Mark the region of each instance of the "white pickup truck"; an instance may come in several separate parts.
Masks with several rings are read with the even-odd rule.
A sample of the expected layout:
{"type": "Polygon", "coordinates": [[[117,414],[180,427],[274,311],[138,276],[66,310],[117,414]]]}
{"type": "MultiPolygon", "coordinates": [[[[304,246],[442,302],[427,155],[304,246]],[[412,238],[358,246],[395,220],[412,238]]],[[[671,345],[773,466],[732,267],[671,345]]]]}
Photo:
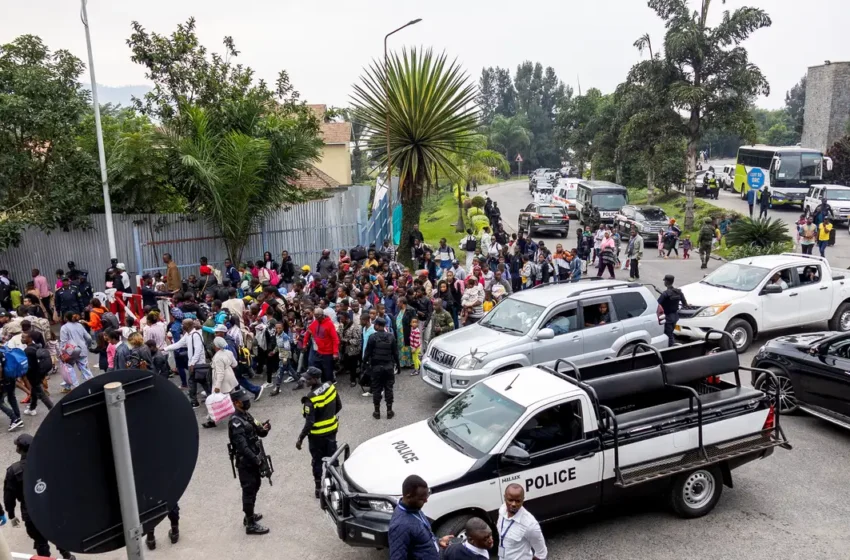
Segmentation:
{"type": "Polygon", "coordinates": [[[339,538],[351,546],[383,548],[388,546],[388,527],[405,478],[414,473],[428,481],[432,494],[423,509],[437,536],[458,535],[472,516],[494,525],[506,486],[516,482],[526,490],[525,507],[541,522],[618,503],[625,498],[664,494],[676,514],[689,519],[710,513],[718,501],[724,485],[732,487],[732,469],[772,454],[775,446],[790,448],[770,401],[779,397],[741,386],[739,370],[754,370],[741,366],[730,341],[724,351],[706,340],[660,350],[641,344],[629,355],[580,367],[560,359],[551,367],[524,367],[485,378],[447,403],[434,417],[373,438],[351,452],[345,443],[333,457],[324,459],[321,505],[334,525],[339,538]],[[734,374],[735,384],[719,380],[722,374],[734,374]]]}
{"type": "Polygon", "coordinates": [[[724,264],[699,282],[681,287],[687,303],[680,311],[674,334],[692,339],[704,339],[708,330],[724,330],[731,335],[739,352],[745,352],[759,333],[796,326],[827,322],[831,331],[850,332],[850,279],[845,276],[846,271],[831,268],[827,260],[818,256],[787,253],[741,259],[724,264]]]}

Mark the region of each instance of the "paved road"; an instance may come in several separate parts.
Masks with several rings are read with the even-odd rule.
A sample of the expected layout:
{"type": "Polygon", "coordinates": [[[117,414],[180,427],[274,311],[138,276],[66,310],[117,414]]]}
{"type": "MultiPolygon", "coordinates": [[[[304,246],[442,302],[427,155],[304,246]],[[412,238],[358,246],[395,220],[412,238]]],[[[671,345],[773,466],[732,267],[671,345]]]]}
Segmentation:
{"type": "MultiPolygon", "coordinates": [[[[645,502],[548,526],[544,528],[553,559],[575,558],[609,560],[647,558],[660,560],[745,558],[756,560],[829,559],[846,557],[850,539],[846,533],[850,509],[846,484],[846,467],[850,460],[850,434],[814,418],[802,416],[782,419],[795,450],[778,450],[773,457],[735,471],[735,489],[726,489],[714,513],[700,520],[684,521],[672,516],[661,503],[645,502]]],[[[277,471],[273,488],[264,483],[256,506],[273,532],[265,537],[246,537],[242,529],[239,485],[232,477],[225,449],[227,437],[225,426],[200,432],[200,460],[193,479],[181,503],[181,542],[172,546],[167,540],[165,526],[158,528],[159,548],[146,557],[174,560],[198,560],[204,558],[273,558],[377,560],[387,559],[386,551],[351,549],[339,542],[313,497],[308,451],[297,452],[293,446],[302,422],[297,395],[288,390],[278,398],[265,397],[251,409],[258,419],[270,418],[273,429],[265,444],[273,455],[277,471]],[[233,509],[229,515],[222,510],[228,505],[233,509]]],[[[401,375],[396,381],[396,418],[391,421],[371,419],[371,403],[346,385],[339,388],[345,406],[339,439],[354,446],[381,433],[427,418],[445,401],[417,378],[401,375]]],[[[644,266],[643,280],[658,283],[665,272],[672,272],[685,283],[701,277],[697,262],[660,261],[649,256],[644,266]]],[[[490,191],[506,215],[528,200],[527,183],[508,183],[490,191]]],[[[29,552],[32,545],[22,529],[7,528],[3,529],[14,551],[29,552]]],[[[12,434],[0,437],[0,467],[15,461],[12,434]]],[[[68,465],[69,485],[86,465],[68,465]]],[[[30,433],[44,418],[43,412],[35,418],[24,418],[30,433]]],[[[124,559],[121,551],[96,557],[109,560],[124,559]]],[[[749,363],[754,350],[741,358],[749,363]]],[[[55,378],[51,390],[59,390],[55,378]]]]}

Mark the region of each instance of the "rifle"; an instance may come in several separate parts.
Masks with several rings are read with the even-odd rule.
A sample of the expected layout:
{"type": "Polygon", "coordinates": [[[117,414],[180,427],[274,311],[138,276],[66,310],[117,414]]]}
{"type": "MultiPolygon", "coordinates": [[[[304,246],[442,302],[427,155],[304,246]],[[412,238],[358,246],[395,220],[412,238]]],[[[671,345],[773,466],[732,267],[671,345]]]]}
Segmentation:
{"type": "Polygon", "coordinates": [[[235,465],[235,461],[236,455],[235,451],[230,443],[228,443],[227,448],[231,465],[234,478],[237,478],[237,475],[235,465]]]}
{"type": "Polygon", "coordinates": [[[273,486],[272,477],[274,473],[274,468],[271,456],[266,453],[264,447],[262,440],[258,440],[259,448],[260,452],[259,455],[261,459],[260,470],[260,474],[261,478],[268,478],[271,487],[273,486]]]}

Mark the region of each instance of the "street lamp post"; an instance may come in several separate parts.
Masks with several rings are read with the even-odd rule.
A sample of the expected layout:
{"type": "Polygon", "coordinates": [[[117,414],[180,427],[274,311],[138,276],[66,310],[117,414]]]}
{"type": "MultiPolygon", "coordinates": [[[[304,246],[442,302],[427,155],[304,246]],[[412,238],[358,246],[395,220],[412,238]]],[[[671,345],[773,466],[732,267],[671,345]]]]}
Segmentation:
{"type": "Polygon", "coordinates": [[[386,87],[385,95],[386,99],[385,116],[386,127],[387,165],[388,205],[388,227],[390,243],[394,245],[393,216],[393,197],[391,177],[392,177],[391,171],[392,167],[391,156],[390,129],[389,106],[389,83],[388,85],[389,73],[387,43],[389,37],[407,27],[420,22],[422,18],[417,18],[387,34],[384,39],[384,56],[386,80],[385,79],[386,87]]]}
{"type": "Polygon", "coordinates": [[[109,190],[105,155],[97,90],[90,34],[86,6],[88,0],[81,0],[81,19],[85,29],[88,53],[93,107],[95,119],[96,133],[104,201],[105,217],[110,258],[118,258],[115,239],[110,195],[109,190]]]}

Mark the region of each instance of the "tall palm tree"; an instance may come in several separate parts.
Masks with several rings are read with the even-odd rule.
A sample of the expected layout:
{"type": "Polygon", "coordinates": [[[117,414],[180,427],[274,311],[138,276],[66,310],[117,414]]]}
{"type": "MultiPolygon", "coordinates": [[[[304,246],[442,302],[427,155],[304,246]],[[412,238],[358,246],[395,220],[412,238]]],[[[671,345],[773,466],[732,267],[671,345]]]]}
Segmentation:
{"type": "Polygon", "coordinates": [[[435,171],[449,175],[456,175],[459,169],[449,155],[464,151],[477,126],[478,111],[474,101],[477,90],[456,61],[449,62],[445,54],[436,55],[430,50],[404,49],[401,54],[392,53],[386,65],[377,61],[364,71],[360,84],[355,84],[352,102],[357,114],[369,130],[369,146],[377,165],[382,167],[390,163],[398,175],[403,212],[400,255],[409,255],[409,235],[414,225],[419,223],[426,186],[433,184],[435,171]],[[387,117],[389,121],[389,140],[391,147],[391,162],[387,157],[387,117]]]}

